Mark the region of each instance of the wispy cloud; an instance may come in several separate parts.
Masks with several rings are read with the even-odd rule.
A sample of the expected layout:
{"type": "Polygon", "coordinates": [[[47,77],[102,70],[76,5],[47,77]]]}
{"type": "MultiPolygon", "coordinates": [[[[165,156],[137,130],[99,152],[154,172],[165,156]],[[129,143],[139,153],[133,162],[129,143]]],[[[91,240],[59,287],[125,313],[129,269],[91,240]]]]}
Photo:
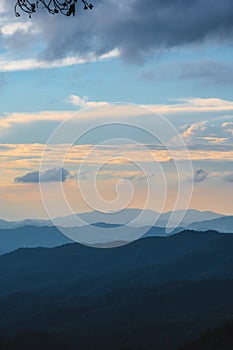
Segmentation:
{"type": "Polygon", "coordinates": [[[92,107],[96,107],[101,106],[108,105],[108,102],[104,101],[99,101],[97,102],[93,101],[89,101],[87,96],[82,97],[75,95],[69,95],[65,100],[65,102],[70,103],[75,106],[83,108],[92,107]]]}
{"type": "Polygon", "coordinates": [[[227,121],[223,123],[222,126],[223,127],[225,131],[229,133],[233,136],[233,122],[231,122],[227,121]]]}
{"type": "Polygon", "coordinates": [[[6,23],[1,26],[1,33],[6,36],[10,36],[20,32],[25,33],[29,33],[38,32],[38,31],[32,22],[13,22],[9,23],[6,23]]]}
{"type": "Polygon", "coordinates": [[[84,57],[78,56],[69,56],[61,59],[49,60],[44,60],[32,58],[15,60],[9,59],[11,58],[0,59],[0,72],[6,72],[23,71],[39,69],[49,69],[56,68],[65,67],[92,62],[96,62],[120,56],[118,50],[113,50],[102,55],[98,56],[92,53],[84,57]]]}
{"type": "Polygon", "coordinates": [[[165,105],[152,105],[148,106],[155,110],[155,111],[166,114],[173,113],[189,113],[193,112],[197,113],[208,112],[220,112],[233,111],[233,102],[217,98],[209,98],[205,99],[201,98],[191,98],[189,99],[178,99],[177,98],[176,103],[173,103],[165,105]]]}
{"type": "Polygon", "coordinates": [[[6,10],[6,1],[8,0],[1,0],[0,5],[0,14],[5,12],[6,10]]]}
{"type": "Polygon", "coordinates": [[[189,80],[196,84],[200,85],[206,84],[219,85],[223,85],[232,84],[233,80],[233,64],[225,61],[209,60],[191,60],[186,62],[182,62],[168,63],[163,65],[156,69],[144,70],[141,76],[143,79],[148,81],[165,80],[171,81],[172,80],[189,80]]]}
{"type": "MultiPolygon", "coordinates": [[[[189,113],[194,112],[198,113],[207,112],[216,112],[233,111],[233,102],[217,98],[210,98],[206,99],[198,98],[192,98],[188,99],[176,99],[174,103],[167,104],[163,105],[155,104],[157,105],[142,105],[146,108],[149,108],[159,113],[166,114],[173,113],[189,113]]],[[[105,105],[109,103],[106,101],[95,102],[89,101],[87,96],[81,97],[77,95],[69,95],[65,101],[74,105],[81,107],[92,107],[105,105]]]]}
{"type": "MultiPolygon", "coordinates": [[[[186,99],[181,103],[177,103],[162,105],[144,105],[136,109],[137,106],[133,106],[125,104],[113,105],[106,101],[89,101],[87,96],[82,97],[77,95],[70,95],[65,100],[65,102],[70,103],[78,107],[102,107],[107,106],[111,107],[112,117],[114,120],[115,113],[123,118],[132,117],[140,115],[152,114],[154,112],[165,114],[190,113],[194,112],[198,113],[209,112],[229,112],[233,111],[233,102],[215,98],[205,99],[186,99]]],[[[31,113],[9,113],[0,117],[0,129],[6,129],[16,124],[25,124],[40,121],[62,121],[71,116],[74,111],[42,111],[31,113]]],[[[109,115],[109,108],[104,109],[87,111],[79,115],[79,118],[92,119],[106,117],[111,120],[111,115],[109,115]]],[[[201,122],[190,126],[183,134],[183,137],[187,137],[195,132],[196,130],[205,129],[205,122],[201,122]]],[[[221,125],[229,130],[232,130],[232,126],[230,122],[221,125]]]]}
{"type": "Polygon", "coordinates": [[[34,122],[43,121],[61,121],[71,116],[72,112],[68,111],[41,111],[43,112],[29,113],[12,113],[6,114],[1,117],[0,118],[0,131],[2,130],[11,128],[12,126],[25,124],[29,124],[34,122]]]}
{"type": "MultiPolygon", "coordinates": [[[[99,164],[108,164],[112,172],[114,168],[114,173],[117,178],[122,177],[126,178],[134,176],[141,176],[141,172],[136,174],[134,170],[129,170],[131,166],[131,161],[135,164],[151,163],[155,158],[158,162],[170,164],[171,158],[169,151],[156,149],[148,151],[129,144],[124,144],[120,145],[112,145],[110,150],[108,146],[94,149],[92,145],[74,145],[66,155],[64,163],[65,168],[72,172],[73,171],[77,172],[79,165],[83,162],[90,168],[99,164]],[[85,160],[86,156],[92,151],[92,157],[85,160]],[[124,167],[124,171],[120,168],[117,166],[124,167]]],[[[45,146],[42,144],[0,144],[0,150],[1,154],[0,161],[1,175],[0,179],[3,183],[3,178],[16,177],[21,177],[22,171],[33,172],[39,169],[41,159],[45,146]]],[[[202,150],[198,148],[194,150],[190,150],[190,157],[192,161],[221,161],[231,162],[233,158],[233,152],[232,147],[226,150],[213,151],[211,148],[202,150]]],[[[46,165],[49,168],[56,168],[58,162],[64,160],[64,152],[67,148],[66,144],[49,145],[48,151],[51,155],[50,163],[46,165]]],[[[185,159],[185,155],[182,149],[173,151],[174,159],[181,161],[185,159]]],[[[199,175],[203,175],[202,170],[199,175]]]]}

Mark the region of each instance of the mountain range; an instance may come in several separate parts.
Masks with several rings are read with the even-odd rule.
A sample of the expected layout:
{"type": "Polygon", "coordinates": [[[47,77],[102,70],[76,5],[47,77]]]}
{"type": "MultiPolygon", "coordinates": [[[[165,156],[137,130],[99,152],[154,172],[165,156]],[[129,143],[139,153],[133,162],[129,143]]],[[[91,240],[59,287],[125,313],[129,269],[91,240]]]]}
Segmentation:
{"type": "MultiPolygon", "coordinates": [[[[22,247],[54,247],[75,241],[99,247],[113,247],[125,244],[138,238],[153,237],[159,236],[164,237],[184,231],[186,229],[197,231],[203,231],[214,230],[220,233],[233,233],[233,216],[218,216],[221,215],[210,212],[201,212],[193,210],[189,210],[186,214],[185,218],[183,222],[184,226],[177,227],[172,233],[168,234],[165,227],[167,223],[163,220],[168,219],[171,213],[162,214],[162,219],[160,220],[161,226],[149,226],[141,227],[123,226],[126,222],[125,213],[118,213],[118,217],[113,214],[102,214],[95,212],[83,214],[83,220],[86,215],[86,221],[94,223],[80,227],[59,227],[54,227],[52,222],[44,220],[31,220],[31,219],[15,222],[0,221],[0,255],[22,247]],[[113,223],[94,221],[101,218],[113,223]],[[201,221],[200,219],[214,217],[214,219],[201,221]],[[191,222],[198,219],[199,221],[191,222]]],[[[140,213],[134,210],[128,210],[131,216],[140,213]]],[[[69,216],[61,219],[66,220],[70,221],[69,216]]],[[[147,212],[149,216],[153,212],[147,212]]],[[[57,224],[63,222],[58,220],[57,224]]]]}
{"type": "Polygon", "coordinates": [[[48,247],[46,248],[52,247],[59,246],[64,244],[73,242],[59,231],[56,227],[50,227],[24,226],[26,227],[21,227],[13,229],[0,229],[0,254],[4,254],[8,252],[13,251],[19,248],[48,247]]]}
{"type": "Polygon", "coordinates": [[[233,282],[233,235],[214,232],[201,232],[185,231],[168,237],[153,237],[141,239],[131,244],[114,249],[95,249],[77,244],[69,244],[54,248],[38,248],[22,249],[0,256],[0,329],[2,335],[16,339],[23,339],[19,335],[34,334],[34,339],[44,339],[40,334],[49,334],[45,338],[48,342],[57,339],[66,342],[64,348],[93,350],[92,349],[113,350],[124,349],[173,350],[195,338],[206,329],[221,326],[225,320],[233,319],[233,302],[232,298],[233,282]]]}
{"type": "Polygon", "coordinates": [[[200,222],[196,222],[189,225],[188,228],[195,230],[202,231],[211,230],[215,230],[219,232],[226,233],[232,233],[233,231],[233,216],[224,216],[226,217],[222,217],[211,220],[205,220],[200,222]]]}
{"type": "MultiPolygon", "coordinates": [[[[133,227],[142,226],[151,226],[166,227],[168,221],[172,213],[171,211],[166,213],[158,214],[160,213],[150,210],[144,210],[142,219],[140,216],[141,210],[137,209],[126,209],[119,212],[113,213],[115,212],[103,213],[95,211],[91,212],[75,214],[68,216],[54,218],[52,221],[46,220],[29,219],[18,221],[12,221],[0,220],[0,229],[10,229],[28,226],[40,226],[38,227],[48,226],[75,227],[80,227],[85,226],[88,224],[93,224],[102,222],[108,224],[113,224],[124,225],[128,224],[133,227]],[[131,222],[138,217],[137,222],[131,222]]],[[[184,215],[183,219],[179,225],[182,227],[186,227],[192,223],[206,220],[210,220],[222,217],[224,215],[208,211],[201,212],[193,209],[176,211],[176,215],[184,215]]]]}
{"type": "MultiPolygon", "coordinates": [[[[20,248],[32,248],[39,247],[50,248],[69,243],[75,242],[66,236],[56,227],[48,227],[26,226],[13,229],[0,229],[0,254],[4,254],[20,248]]],[[[89,242],[89,245],[93,245],[100,248],[106,247],[104,248],[114,247],[126,244],[130,242],[131,234],[134,229],[137,233],[137,228],[129,228],[128,235],[128,240],[123,241],[119,240],[115,234],[113,236],[111,233],[114,228],[122,226],[102,223],[97,223],[92,226],[87,226],[75,228],[67,228],[66,232],[69,233],[69,229],[73,235],[75,230],[76,237],[81,242],[85,240],[85,236],[89,234],[90,228],[94,229],[100,227],[104,229],[108,232],[109,238],[107,242],[101,242],[101,237],[99,237],[97,232],[95,242],[89,242]]],[[[144,227],[142,232],[146,232],[142,237],[168,237],[165,228],[155,227],[144,227]]],[[[184,230],[183,228],[178,228],[172,233],[175,234],[184,230]]]]}

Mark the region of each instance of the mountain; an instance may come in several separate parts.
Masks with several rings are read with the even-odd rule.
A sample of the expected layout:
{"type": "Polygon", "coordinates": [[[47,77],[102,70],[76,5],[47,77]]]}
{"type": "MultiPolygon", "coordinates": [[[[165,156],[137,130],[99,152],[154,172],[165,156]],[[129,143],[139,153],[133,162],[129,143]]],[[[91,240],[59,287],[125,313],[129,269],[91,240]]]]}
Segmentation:
{"type": "MultiPolygon", "coordinates": [[[[233,260],[232,256],[233,246],[233,235],[225,234],[220,235],[216,232],[207,232],[201,233],[190,231],[185,231],[174,236],[146,238],[115,249],[96,249],[76,244],[70,244],[50,249],[39,248],[29,249],[19,249],[13,252],[0,256],[0,274],[1,278],[0,289],[0,297],[3,290],[14,292],[20,290],[26,292],[29,286],[32,291],[39,283],[48,286],[56,282],[66,284],[70,279],[81,282],[90,278],[96,281],[97,275],[102,277],[95,285],[92,290],[103,284],[108,285],[118,280],[119,276],[128,280],[128,275],[132,279],[150,282],[155,285],[163,282],[197,278],[202,278],[208,275],[208,278],[228,278],[233,271],[233,260]],[[30,265],[30,275],[33,275],[33,280],[28,279],[27,271],[30,265]],[[17,279],[13,278],[15,271],[21,271],[17,279]],[[136,272],[143,268],[143,273],[138,276],[136,272]]],[[[90,285],[81,284],[79,292],[89,290],[90,285]]]]}
{"type": "Polygon", "coordinates": [[[124,245],[132,241],[134,237],[136,238],[154,237],[169,237],[169,235],[174,235],[184,231],[184,228],[179,227],[170,234],[167,233],[165,228],[161,227],[151,227],[135,228],[129,227],[123,231],[123,238],[121,235],[121,226],[124,230],[125,227],[117,224],[96,223],[88,226],[62,229],[67,236],[60,232],[59,228],[53,227],[28,226],[12,229],[0,229],[0,254],[4,254],[20,248],[47,247],[49,248],[59,246],[68,243],[73,243],[73,240],[67,237],[72,237],[78,242],[83,242],[83,244],[100,248],[110,248],[124,245]],[[99,228],[104,229],[104,235],[101,237],[102,231],[96,230],[99,228]],[[115,232],[115,228],[119,229],[115,232]],[[144,234],[141,237],[140,233],[144,234]]]}
{"type": "Polygon", "coordinates": [[[100,248],[108,248],[120,246],[128,243],[139,238],[154,237],[168,237],[171,235],[175,235],[185,230],[184,228],[180,227],[176,228],[173,232],[169,234],[166,232],[166,228],[162,227],[146,227],[138,228],[128,227],[117,224],[109,224],[102,222],[86,225],[88,226],[78,227],[62,228],[60,233],[59,227],[35,226],[28,226],[11,229],[0,229],[0,255],[20,248],[47,247],[54,247],[69,243],[73,243],[73,241],[82,242],[87,245],[94,246],[100,248]],[[103,229],[99,231],[98,229],[103,229]],[[62,232],[66,234],[65,236],[62,232]]]}
{"type": "Polygon", "coordinates": [[[222,326],[218,328],[208,330],[204,333],[196,340],[184,345],[178,350],[222,350],[220,349],[227,350],[232,350],[233,348],[233,321],[228,321],[222,326]]]}
{"type": "MultiPolygon", "coordinates": [[[[94,245],[99,248],[106,247],[114,247],[126,244],[131,240],[134,233],[141,232],[141,229],[133,228],[129,227],[126,232],[124,230],[124,236],[127,240],[120,240],[119,233],[115,234],[114,228],[121,228],[121,225],[101,223],[95,223],[95,224],[87,226],[75,228],[68,228],[64,231],[69,235],[66,236],[55,227],[26,226],[13,229],[0,229],[0,254],[4,254],[20,248],[47,247],[54,247],[69,243],[73,243],[73,240],[69,239],[69,236],[73,236],[77,241],[84,242],[89,245],[94,245]],[[97,230],[98,228],[102,228],[106,234],[106,241],[101,241],[101,236],[97,230]],[[93,233],[95,234],[88,241],[88,236],[93,233]]],[[[164,228],[150,227],[146,227],[142,229],[145,233],[144,237],[159,236],[168,236],[164,228]]],[[[173,234],[184,230],[181,228],[173,232],[173,234]]]]}
{"type": "Polygon", "coordinates": [[[195,338],[208,328],[218,327],[225,320],[232,318],[233,312],[232,292],[233,288],[233,235],[214,232],[201,232],[185,231],[168,237],[145,238],[115,249],[95,249],[77,244],[70,244],[50,249],[46,248],[22,249],[0,256],[0,328],[2,335],[7,337],[19,334],[52,334],[54,338],[61,337],[76,348],[91,350],[96,349],[108,350],[125,349],[171,350],[195,338]]]}
{"type": "Polygon", "coordinates": [[[14,250],[20,248],[24,247],[28,248],[39,247],[53,247],[73,242],[61,233],[57,228],[53,227],[46,227],[25,226],[20,228],[0,230],[0,255],[14,250]]]}
{"type": "MultiPolygon", "coordinates": [[[[20,248],[47,247],[54,247],[69,243],[73,243],[73,241],[66,236],[55,227],[26,226],[13,229],[8,228],[6,229],[0,229],[0,254],[4,254],[20,248]]],[[[137,228],[129,228],[125,236],[129,240],[120,240],[114,233],[114,228],[120,228],[120,225],[112,225],[104,223],[96,223],[92,225],[76,228],[68,228],[65,230],[70,236],[75,235],[76,239],[81,242],[84,241],[90,245],[94,245],[100,248],[105,247],[114,247],[126,244],[131,240],[133,231],[137,232],[137,228]],[[96,227],[105,229],[108,237],[106,242],[101,242],[101,238],[96,230],[96,237],[93,237],[89,242],[86,238],[96,227]]],[[[150,228],[145,228],[142,230],[147,233],[143,237],[162,236],[167,237],[166,229],[154,227],[150,228]]],[[[173,234],[184,230],[181,228],[176,230],[173,234]]]]}
{"type": "Polygon", "coordinates": [[[174,235],[186,230],[182,227],[178,227],[171,232],[172,233],[167,233],[165,227],[159,227],[155,226],[157,227],[152,227],[148,229],[146,233],[144,234],[142,238],[151,237],[169,237],[170,235],[174,235]]]}
{"type": "MultiPolygon", "coordinates": [[[[77,215],[72,215],[64,217],[59,217],[54,219],[53,221],[56,225],[66,227],[80,226],[84,226],[87,224],[91,224],[101,222],[108,224],[112,224],[123,225],[128,224],[133,227],[144,226],[153,226],[166,227],[168,221],[172,213],[171,211],[166,213],[158,214],[160,213],[150,210],[144,210],[142,219],[140,216],[141,210],[139,209],[126,209],[119,212],[113,212],[107,213],[95,212],[81,213],[77,215]]],[[[193,222],[213,219],[218,218],[223,216],[223,215],[208,211],[203,212],[191,209],[187,210],[188,211],[182,210],[176,211],[177,216],[185,215],[179,226],[185,227],[193,222]]]]}
{"type": "Polygon", "coordinates": [[[68,346],[67,341],[58,336],[54,336],[53,334],[41,333],[34,333],[30,334],[22,334],[14,336],[6,337],[0,337],[0,349],[3,350],[42,350],[40,349],[47,350],[71,350],[71,347],[68,346]]]}
{"type": "MultiPolygon", "coordinates": [[[[113,212],[105,213],[94,211],[93,212],[81,213],[68,216],[55,218],[53,221],[56,225],[63,227],[85,226],[88,224],[101,223],[119,225],[125,225],[130,223],[140,215],[141,211],[140,209],[127,209],[117,212],[113,212]]],[[[143,213],[143,219],[137,220],[134,226],[142,226],[153,225],[155,218],[159,216],[159,213],[151,210],[145,210],[143,213]]]]}
{"type": "Polygon", "coordinates": [[[219,218],[216,219],[199,222],[192,223],[188,228],[192,230],[202,231],[211,230],[215,230],[219,232],[226,233],[233,233],[233,216],[227,216],[219,218]]]}
{"type": "MultiPolygon", "coordinates": [[[[183,217],[181,224],[180,222],[180,226],[185,227],[189,225],[194,222],[200,222],[206,220],[210,220],[222,217],[224,216],[222,214],[218,214],[210,211],[200,211],[192,209],[188,209],[190,210],[179,210],[175,212],[178,214],[184,215],[184,219],[183,217]]],[[[162,221],[167,222],[172,213],[171,211],[163,214],[162,215],[160,219],[162,221]]]]}
{"type": "MultiPolygon", "coordinates": [[[[103,223],[111,225],[124,225],[128,224],[133,227],[146,226],[151,226],[166,227],[169,219],[173,212],[162,213],[161,215],[157,212],[150,210],[143,210],[143,217],[139,216],[141,213],[141,209],[126,209],[119,212],[115,212],[103,213],[94,211],[92,212],[81,213],[68,216],[54,218],[53,221],[47,220],[27,219],[20,221],[12,221],[0,220],[0,229],[10,229],[28,226],[35,226],[42,227],[46,226],[50,227],[54,225],[64,227],[81,227],[89,225],[87,224],[103,223]]],[[[176,211],[177,216],[185,215],[179,226],[186,227],[194,222],[199,222],[205,220],[210,220],[223,217],[223,215],[208,211],[202,212],[190,209],[186,211],[182,210],[176,211]]]]}
{"type": "Polygon", "coordinates": [[[53,226],[52,222],[48,221],[50,220],[45,220],[27,219],[19,221],[8,221],[0,219],[0,229],[13,229],[21,227],[31,226],[35,226],[42,227],[46,226],[50,227],[53,226]]]}

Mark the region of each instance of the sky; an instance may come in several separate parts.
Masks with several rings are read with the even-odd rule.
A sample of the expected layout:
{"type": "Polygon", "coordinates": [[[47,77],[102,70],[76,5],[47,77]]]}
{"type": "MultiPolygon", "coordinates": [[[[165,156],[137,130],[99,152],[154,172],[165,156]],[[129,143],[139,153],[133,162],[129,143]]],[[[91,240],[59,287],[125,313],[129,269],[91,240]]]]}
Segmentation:
{"type": "Polygon", "coordinates": [[[10,220],[29,218],[45,218],[49,215],[68,215],[71,209],[75,212],[96,210],[113,211],[128,207],[152,209],[158,211],[192,208],[200,210],[210,210],[225,214],[233,214],[233,48],[233,4],[231,0],[162,0],[130,0],[126,2],[111,0],[93,0],[93,11],[84,11],[78,1],[76,17],[49,14],[41,8],[30,18],[22,12],[20,18],[14,15],[15,0],[1,0],[0,7],[0,193],[1,203],[0,218],[10,220]],[[66,205],[60,202],[58,183],[62,188],[66,205]],[[55,210],[50,213],[48,209],[51,203],[56,203],[55,210]]]}

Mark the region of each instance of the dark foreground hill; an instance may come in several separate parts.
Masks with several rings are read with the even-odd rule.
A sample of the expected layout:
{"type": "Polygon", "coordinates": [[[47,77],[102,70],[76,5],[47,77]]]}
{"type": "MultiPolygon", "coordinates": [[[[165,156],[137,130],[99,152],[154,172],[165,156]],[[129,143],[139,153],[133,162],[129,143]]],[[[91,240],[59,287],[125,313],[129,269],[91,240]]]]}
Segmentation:
{"type": "Polygon", "coordinates": [[[179,350],[217,350],[221,349],[226,350],[232,350],[233,348],[233,321],[225,323],[222,327],[220,327],[212,330],[208,330],[204,333],[198,339],[187,344],[181,347],[179,350]]]}
{"type": "MultiPolygon", "coordinates": [[[[20,249],[12,253],[0,256],[0,334],[16,341],[23,337],[16,334],[24,334],[25,341],[32,341],[43,334],[47,334],[54,343],[59,343],[59,350],[65,341],[64,349],[70,346],[76,349],[135,349],[150,349],[173,350],[195,338],[206,329],[222,325],[225,320],[233,319],[233,236],[213,232],[199,233],[187,231],[167,238],[156,237],[143,239],[123,247],[112,249],[96,249],[75,244],[71,244],[51,249],[20,249]],[[30,334],[34,334],[34,338],[30,340],[30,334]]],[[[44,344],[41,348],[46,349],[46,338],[44,344]]],[[[26,346],[21,346],[25,350],[26,346]]]]}

